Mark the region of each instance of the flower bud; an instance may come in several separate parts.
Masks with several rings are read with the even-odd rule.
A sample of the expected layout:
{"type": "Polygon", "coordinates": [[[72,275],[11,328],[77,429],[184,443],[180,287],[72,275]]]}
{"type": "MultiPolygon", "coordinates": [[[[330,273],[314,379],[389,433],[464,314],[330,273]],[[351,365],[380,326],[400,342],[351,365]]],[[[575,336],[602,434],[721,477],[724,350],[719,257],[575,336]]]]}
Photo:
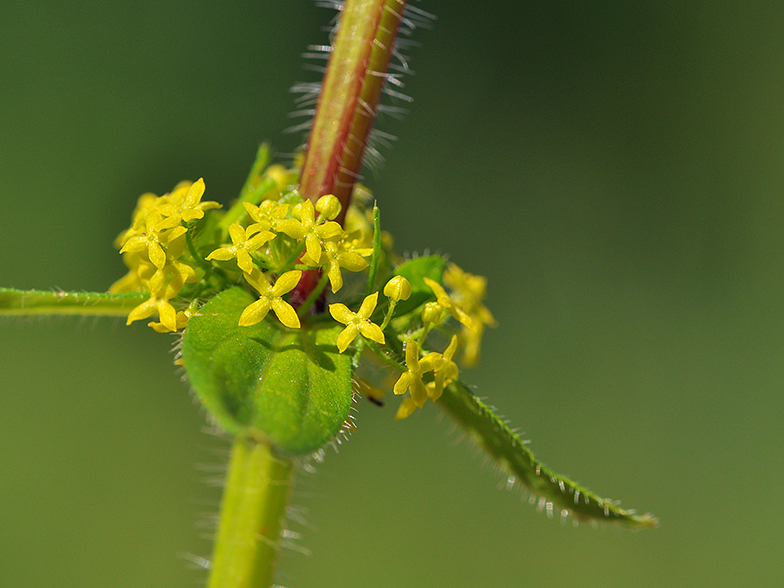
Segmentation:
{"type": "Polygon", "coordinates": [[[402,276],[395,276],[387,282],[383,291],[384,295],[396,302],[402,300],[407,300],[411,294],[411,286],[408,280],[402,276]]]}
{"type": "Polygon", "coordinates": [[[438,303],[434,302],[429,302],[424,305],[422,313],[422,320],[426,323],[436,324],[440,322],[442,315],[443,309],[438,303]]]}
{"type": "Polygon", "coordinates": [[[328,195],[321,196],[316,203],[315,207],[319,214],[329,220],[332,220],[336,218],[343,207],[337,197],[331,194],[326,194],[328,195]]]}

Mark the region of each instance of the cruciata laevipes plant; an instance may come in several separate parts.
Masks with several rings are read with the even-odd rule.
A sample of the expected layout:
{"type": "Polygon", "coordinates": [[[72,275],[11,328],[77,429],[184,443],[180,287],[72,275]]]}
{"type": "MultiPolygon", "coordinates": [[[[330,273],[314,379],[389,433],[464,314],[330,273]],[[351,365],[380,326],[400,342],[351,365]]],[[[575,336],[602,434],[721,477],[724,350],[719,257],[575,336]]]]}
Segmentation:
{"type": "Polygon", "coordinates": [[[262,145],[239,197],[228,207],[204,198],[206,181],[180,182],[167,195],[142,194],[129,226],[115,241],[129,272],[103,293],[0,290],[0,312],[6,315],[59,314],[122,316],[130,323],[152,317],[154,331],[181,333],[176,363],[184,367],[191,386],[213,421],[234,439],[209,577],[210,588],[241,588],[271,585],[292,477],[298,463],[352,427],[350,407],[359,394],[379,403],[386,385],[401,399],[395,417],[402,420],[430,401],[454,419],[505,471],[511,484],[523,486],[540,508],[563,519],[616,522],[633,527],[654,527],[658,521],[651,514],[637,515],[557,474],[538,461],[521,438],[463,383],[458,364],[469,366],[479,361],[482,333],[496,321],[483,303],[487,281],[434,254],[405,260],[394,253],[391,236],[380,229],[380,213],[368,189],[357,182],[371,127],[385,86],[400,83],[389,67],[399,31],[412,29],[427,15],[399,0],[345,0],[330,45],[322,50],[330,57],[323,82],[303,90],[316,107],[306,147],[290,166],[271,162],[270,147],[262,145]],[[360,365],[369,362],[379,363],[392,378],[387,382],[369,381],[360,365]]]}

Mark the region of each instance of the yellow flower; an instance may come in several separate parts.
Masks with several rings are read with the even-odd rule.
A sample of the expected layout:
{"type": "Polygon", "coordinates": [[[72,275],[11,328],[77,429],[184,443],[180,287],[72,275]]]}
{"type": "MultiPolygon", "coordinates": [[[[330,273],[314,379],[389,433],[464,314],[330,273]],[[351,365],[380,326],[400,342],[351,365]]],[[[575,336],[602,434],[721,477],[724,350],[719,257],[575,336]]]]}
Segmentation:
{"type": "Polygon", "coordinates": [[[290,207],[287,203],[280,204],[277,200],[264,200],[257,206],[248,202],[242,203],[251,218],[256,222],[248,227],[248,232],[257,231],[266,231],[268,230],[277,231],[277,223],[284,219],[290,207]]]}
{"type": "Polygon", "coordinates": [[[129,314],[126,325],[130,325],[134,321],[146,318],[157,312],[160,319],[160,324],[165,331],[155,328],[160,332],[177,331],[177,312],[169,301],[177,295],[182,288],[184,282],[180,273],[176,271],[158,270],[147,283],[151,294],[149,299],[133,309],[129,314]]]}
{"type": "Polygon", "coordinates": [[[181,182],[169,195],[162,197],[163,203],[158,206],[157,210],[164,216],[176,218],[178,225],[181,221],[188,222],[195,219],[200,219],[204,217],[204,211],[207,210],[222,207],[219,203],[212,201],[200,202],[205,190],[205,184],[202,177],[196,182],[192,184],[188,182],[181,182]]]}
{"type": "Polygon", "coordinates": [[[206,260],[216,259],[222,261],[226,261],[236,257],[239,268],[248,275],[253,271],[253,262],[250,253],[259,249],[266,243],[275,237],[275,233],[264,230],[257,232],[252,232],[250,227],[247,231],[238,223],[233,223],[229,228],[230,237],[232,241],[232,245],[216,249],[207,256],[206,260]]]}
{"type": "Polygon", "coordinates": [[[440,368],[444,360],[443,356],[439,353],[431,352],[421,359],[419,357],[419,348],[415,340],[411,339],[406,342],[406,361],[407,371],[402,374],[393,387],[394,394],[402,395],[409,389],[411,400],[416,407],[422,408],[428,397],[428,391],[421,377],[426,373],[440,368]]]}
{"type": "Polygon", "coordinates": [[[440,284],[430,278],[424,277],[425,283],[432,289],[436,296],[437,302],[441,307],[449,311],[453,317],[463,324],[467,329],[475,330],[475,326],[473,321],[469,315],[459,306],[453,301],[440,284]]]}
{"type": "Polygon", "coordinates": [[[162,297],[158,294],[152,293],[150,299],[133,309],[129,314],[126,325],[128,325],[137,320],[147,318],[157,311],[160,318],[160,324],[164,326],[167,331],[176,331],[176,311],[166,298],[162,297]]]}
{"type": "Polygon", "coordinates": [[[144,226],[144,221],[148,213],[152,211],[159,201],[159,197],[152,193],[145,193],[138,198],[137,205],[132,214],[132,219],[131,226],[118,235],[114,242],[114,246],[119,250],[124,246],[128,239],[135,235],[140,226],[144,226]]]}
{"type": "Polygon", "coordinates": [[[383,290],[384,293],[390,301],[390,305],[381,327],[382,330],[386,328],[394,315],[395,310],[397,303],[401,300],[408,300],[412,291],[410,283],[404,276],[393,276],[386,284],[383,290]]]}
{"type": "Polygon", "coordinates": [[[336,342],[339,352],[343,353],[349,345],[359,334],[380,344],[385,344],[385,339],[383,333],[379,326],[373,323],[370,318],[377,305],[378,291],[364,298],[358,313],[351,312],[344,304],[338,303],[329,305],[329,311],[335,320],[346,325],[345,329],[339,334],[336,342]]]}
{"type": "Polygon", "coordinates": [[[461,306],[472,319],[475,326],[475,330],[462,329],[459,336],[463,351],[461,360],[463,364],[470,366],[475,364],[479,361],[482,336],[486,326],[495,327],[497,323],[489,310],[481,302],[486,296],[487,281],[485,277],[473,275],[464,271],[451,262],[444,273],[444,283],[452,289],[455,296],[460,302],[461,306]]]}
{"type": "MultiPolygon", "coordinates": [[[[176,217],[163,218],[156,209],[148,213],[144,222],[144,227],[140,227],[134,231],[134,235],[127,239],[119,253],[132,252],[145,252],[150,262],[160,270],[166,263],[167,256],[164,246],[168,247],[171,243],[181,255],[184,245],[184,236],[188,229],[180,225],[180,221],[176,217]],[[183,238],[182,242],[177,240],[183,238]]],[[[175,258],[179,256],[175,254],[175,258]]]]}
{"type": "Polygon", "coordinates": [[[316,203],[315,208],[320,214],[320,215],[329,220],[333,220],[338,216],[342,209],[342,205],[337,197],[331,194],[320,196],[316,203]]]}
{"type": "Polygon", "coordinates": [[[290,328],[300,328],[300,322],[295,311],[292,306],[282,299],[282,296],[292,290],[300,280],[302,272],[298,270],[289,271],[280,276],[272,287],[263,273],[254,268],[250,274],[245,274],[245,280],[260,293],[259,299],[245,308],[239,320],[239,326],[250,326],[261,322],[272,308],[281,323],[290,328]]]}
{"type": "Polygon", "coordinates": [[[421,315],[423,322],[427,325],[428,323],[433,324],[439,324],[443,316],[444,309],[436,302],[431,301],[424,304],[421,315]]]}
{"type": "Polygon", "coordinates": [[[426,385],[428,395],[434,402],[438,400],[442,394],[445,387],[457,377],[459,372],[457,365],[452,360],[458,344],[458,337],[453,334],[450,344],[441,356],[443,360],[435,370],[435,380],[426,385]]]}
{"type": "MultiPolygon", "coordinates": [[[[323,243],[323,249],[318,260],[310,256],[310,252],[308,252],[301,258],[302,262],[308,265],[316,267],[326,267],[327,273],[333,293],[341,289],[343,285],[343,280],[341,270],[343,268],[356,272],[361,271],[367,268],[369,264],[358,251],[352,250],[348,250],[340,243],[334,240],[328,240],[323,243]]],[[[358,250],[369,255],[373,250],[364,250],[358,250]]]]}
{"type": "Polygon", "coordinates": [[[341,225],[333,221],[328,221],[321,223],[321,216],[318,223],[315,219],[315,210],[313,204],[310,200],[306,200],[292,208],[292,213],[299,216],[299,220],[293,218],[281,220],[277,222],[276,230],[284,233],[293,239],[304,239],[308,256],[313,260],[319,260],[321,256],[321,241],[336,237],[344,233],[341,225]]]}

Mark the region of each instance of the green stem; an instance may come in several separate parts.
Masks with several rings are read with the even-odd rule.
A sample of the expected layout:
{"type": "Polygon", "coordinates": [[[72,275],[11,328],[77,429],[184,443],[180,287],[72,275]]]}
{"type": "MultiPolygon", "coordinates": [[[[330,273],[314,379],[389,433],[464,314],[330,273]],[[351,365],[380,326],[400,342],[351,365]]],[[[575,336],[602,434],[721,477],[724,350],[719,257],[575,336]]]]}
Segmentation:
{"type": "Polygon", "coordinates": [[[19,290],[11,288],[0,288],[0,315],[30,316],[35,315],[66,315],[126,317],[130,311],[148,298],[149,294],[133,293],[110,294],[103,292],[62,292],[34,290],[19,290]]]}
{"type": "Polygon", "coordinates": [[[338,197],[343,207],[342,213],[336,220],[342,224],[361,165],[367,139],[374,120],[386,73],[406,0],[346,0],[343,6],[309,139],[300,185],[301,195],[315,202],[320,196],[331,193],[338,197]]]}
{"type": "Polygon", "coordinates": [[[279,542],[292,482],[293,461],[274,455],[268,444],[251,439],[237,437],[233,445],[226,485],[223,496],[219,524],[214,551],[208,588],[268,588],[272,583],[280,547],[279,542]]]}
{"type": "Polygon", "coordinates": [[[381,254],[380,210],[374,203],[373,214],[374,226],[373,249],[373,253],[368,276],[368,282],[366,287],[365,296],[370,295],[375,289],[375,285],[376,275],[381,254]]]}

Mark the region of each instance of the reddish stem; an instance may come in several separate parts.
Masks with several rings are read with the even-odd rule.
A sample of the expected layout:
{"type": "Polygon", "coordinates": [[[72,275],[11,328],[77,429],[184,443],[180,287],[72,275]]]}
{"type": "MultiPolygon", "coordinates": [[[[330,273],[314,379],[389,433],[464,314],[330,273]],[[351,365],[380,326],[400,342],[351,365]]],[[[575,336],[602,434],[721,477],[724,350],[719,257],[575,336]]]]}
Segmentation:
{"type": "MultiPolygon", "coordinates": [[[[300,192],[303,198],[309,199],[314,203],[324,194],[334,194],[342,204],[341,214],[335,220],[342,224],[350,203],[354,184],[359,176],[367,140],[375,118],[395,40],[407,0],[346,0],[341,13],[306,150],[306,154],[300,181],[300,192]]],[[[295,308],[302,303],[319,282],[320,270],[307,270],[290,297],[295,308]]]]}
{"type": "Polygon", "coordinates": [[[340,18],[309,139],[300,184],[300,193],[314,202],[324,194],[335,194],[343,206],[342,215],[335,220],[341,222],[350,203],[352,190],[359,175],[368,135],[372,127],[406,0],[346,0],[340,18]]]}

